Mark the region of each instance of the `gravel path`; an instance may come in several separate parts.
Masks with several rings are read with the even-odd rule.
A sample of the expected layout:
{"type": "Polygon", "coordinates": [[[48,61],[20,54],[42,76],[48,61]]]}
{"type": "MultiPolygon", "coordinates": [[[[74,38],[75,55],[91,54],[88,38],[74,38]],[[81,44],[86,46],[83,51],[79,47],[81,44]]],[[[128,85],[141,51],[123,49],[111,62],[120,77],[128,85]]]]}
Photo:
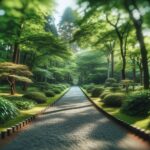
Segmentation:
{"type": "Polygon", "coordinates": [[[36,120],[36,122],[27,129],[19,134],[18,136],[3,148],[3,150],[150,150],[150,147],[143,141],[137,137],[129,133],[124,129],[119,126],[108,119],[102,114],[97,111],[91,104],[84,95],[78,87],[72,87],[70,91],[59,101],[55,107],[50,108],[42,115],[36,120]]]}

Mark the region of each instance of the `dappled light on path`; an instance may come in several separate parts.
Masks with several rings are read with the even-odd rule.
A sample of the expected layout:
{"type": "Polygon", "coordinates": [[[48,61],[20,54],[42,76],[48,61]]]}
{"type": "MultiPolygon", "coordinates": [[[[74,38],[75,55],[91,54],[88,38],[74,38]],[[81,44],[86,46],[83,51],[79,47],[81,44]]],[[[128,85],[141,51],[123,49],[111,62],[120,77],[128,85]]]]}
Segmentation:
{"type": "Polygon", "coordinates": [[[107,118],[102,114],[98,112],[86,98],[78,87],[73,87],[56,105],[55,107],[50,108],[42,115],[35,121],[35,123],[26,130],[19,134],[11,143],[6,146],[3,150],[149,150],[150,147],[144,142],[140,139],[131,134],[126,130],[121,127],[107,118]]]}

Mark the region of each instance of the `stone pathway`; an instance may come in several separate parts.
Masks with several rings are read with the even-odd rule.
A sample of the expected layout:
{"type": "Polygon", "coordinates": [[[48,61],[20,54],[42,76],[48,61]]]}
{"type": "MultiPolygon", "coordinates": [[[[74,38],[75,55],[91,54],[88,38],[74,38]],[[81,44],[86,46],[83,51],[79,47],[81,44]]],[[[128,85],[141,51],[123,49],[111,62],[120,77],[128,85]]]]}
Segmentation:
{"type": "Polygon", "coordinates": [[[129,132],[110,120],[105,117],[104,115],[97,111],[87,99],[78,87],[72,87],[68,93],[59,101],[55,107],[50,108],[42,115],[27,129],[17,135],[17,137],[4,147],[2,150],[150,150],[150,147],[141,139],[133,135],[129,132]]]}

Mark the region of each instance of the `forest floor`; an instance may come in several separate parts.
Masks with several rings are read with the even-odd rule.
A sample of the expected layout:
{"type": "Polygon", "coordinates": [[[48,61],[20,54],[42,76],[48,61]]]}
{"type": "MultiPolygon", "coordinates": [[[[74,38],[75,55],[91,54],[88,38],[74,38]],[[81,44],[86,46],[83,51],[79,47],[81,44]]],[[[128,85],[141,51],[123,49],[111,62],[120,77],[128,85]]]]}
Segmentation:
{"type": "Polygon", "coordinates": [[[69,92],[58,101],[55,107],[49,108],[43,115],[39,116],[35,122],[30,126],[26,129],[18,134],[14,139],[2,148],[2,150],[46,150],[149,150],[150,146],[146,142],[110,120],[101,113],[95,109],[93,105],[90,103],[82,92],[79,87],[72,87],[69,92]]]}

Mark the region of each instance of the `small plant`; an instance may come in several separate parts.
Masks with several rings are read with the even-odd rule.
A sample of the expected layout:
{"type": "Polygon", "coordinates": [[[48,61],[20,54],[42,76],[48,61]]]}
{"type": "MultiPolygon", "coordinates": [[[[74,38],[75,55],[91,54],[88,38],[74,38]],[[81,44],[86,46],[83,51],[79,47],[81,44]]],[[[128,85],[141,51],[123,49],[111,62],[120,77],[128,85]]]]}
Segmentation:
{"type": "Polygon", "coordinates": [[[102,87],[97,87],[93,88],[93,89],[91,93],[91,96],[94,97],[99,97],[102,93],[104,90],[102,87]]]}
{"type": "Polygon", "coordinates": [[[150,91],[137,91],[139,92],[135,92],[129,95],[126,100],[124,104],[123,105],[123,109],[122,107],[123,112],[125,112],[127,114],[135,116],[144,116],[148,115],[148,114],[150,111],[150,91]]]}
{"type": "Polygon", "coordinates": [[[104,97],[103,101],[105,105],[105,106],[112,107],[120,107],[122,105],[124,98],[125,100],[125,95],[122,93],[110,93],[112,94],[108,94],[108,95],[104,97]]]}
{"type": "Polygon", "coordinates": [[[46,91],[45,94],[47,97],[54,97],[55,95],[56,94],[52,91],[46,91]]]}
{"type": "Polygon", "coordinates": [[[30,93],[26,93],[23,97],[29,99],[30,99],[38,103],[38,104],[45,103],[47,100],[47,98],[44,93],[38,92],[28,92],[30,93]]]}
{"type": "Polygon", "coordinates": [[[9,120],[15,118],[19,113],[18,109],[17,108],[14,104],[7,100],[1,97],[0,98],[0,123],[4,123],[9,120]]]}
{"type": "Polygon", "coordinates": [[[14,101],[14,103],[18,109],[25,110],[27,110],[33,108],[35,105],[35,103],[30,101],[25,100],[27,101],[14,101]]]}

